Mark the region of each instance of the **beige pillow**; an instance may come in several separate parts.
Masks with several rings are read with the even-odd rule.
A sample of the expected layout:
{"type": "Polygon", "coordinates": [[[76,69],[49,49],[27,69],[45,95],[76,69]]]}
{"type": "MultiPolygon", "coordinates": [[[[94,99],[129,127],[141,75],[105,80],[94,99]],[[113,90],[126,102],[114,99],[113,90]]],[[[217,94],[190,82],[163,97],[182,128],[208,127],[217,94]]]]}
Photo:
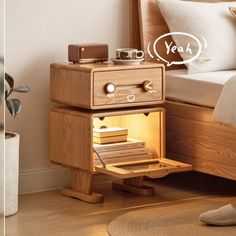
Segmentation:
{"type": "Polygon", "coordinates": [[[233,16],[236,17],[236,7],[231,7],[229,8],[233,16]]]}
{"type": "MultiPolygon", "coordinates": [[[[186,63],[189,73],[199,73],[223,70],[229,70],[236,69],[236,33],[235,29],[236,23],[229,10],[230,7],[236,8],[236,1],[231,2],[209,3],[175,0],[156,0],[159,5],[160,10],[171,32],[182,32],[187,33],[196,37],[200,40],[202,46],[200,56],[193,61],[186,63]]],[[[191,55],[187,50],[180,52],[180,56],[186,61],[192,58],[193,55],[197,55],[199,48],[195,41],[187,37],[182,37],[178,35],[173,35],[172,37],[178,48],[182,47],[187,48],[187,45],[190,43],[193,54],[191,55]]]]}

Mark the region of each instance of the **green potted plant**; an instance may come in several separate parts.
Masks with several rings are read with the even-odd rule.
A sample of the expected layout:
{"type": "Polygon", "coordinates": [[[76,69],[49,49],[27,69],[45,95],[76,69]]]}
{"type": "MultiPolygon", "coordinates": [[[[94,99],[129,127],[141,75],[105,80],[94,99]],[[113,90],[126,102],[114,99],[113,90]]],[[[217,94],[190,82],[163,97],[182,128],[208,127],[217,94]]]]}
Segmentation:
{"type": "MultiPolygon", "coordinates": [[[[5,216],[9,216],[16,213],[18,209],[18,191],[19,169],[19,142],[20,138],[19,134],[11,132],[5,132],[5,216]]],[[[13,92],[22,93],[26,93],[30,91],[29,87],[24,86],[14,87],[14,79],[10,75],[6,73],[5,76],[5,100],[6,106],[11,115],[15,118],[19,114],[21,110],[21,101],[16,98],[10,98],[13,92]]]]}

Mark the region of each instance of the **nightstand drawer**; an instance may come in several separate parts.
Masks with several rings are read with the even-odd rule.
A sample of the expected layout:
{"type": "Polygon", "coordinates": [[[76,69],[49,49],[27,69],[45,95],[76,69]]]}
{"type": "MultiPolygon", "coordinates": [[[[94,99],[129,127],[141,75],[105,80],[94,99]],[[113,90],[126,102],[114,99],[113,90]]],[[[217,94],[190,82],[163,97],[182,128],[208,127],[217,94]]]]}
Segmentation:
{"type": "Polygon", "coordinates": [[[124,106],[134,105],[137,103],[160,103],[164,101],[163,94],[163,79],[162,68],[150,68],[148,69],[122,70],[115,71],[95,72],[94,74],[93,87],[94,85],[93,100],[93,105],[95,106],[126,105],[124,106]]]}
{"type": "Polygon", "coordinates": [[[89,109],[103,109],[129,107],[139,106],[154,105],[164,103],[165,98],[164,73],[164,66],[160,64],[150,63],[144,63],[140,65],[130,66],[123,66],[108,64],[90,64],[86,65],[72,64],[57,64],[55,63],[51,65],[50,74],[50,97],[53,102],[89,109]]]}

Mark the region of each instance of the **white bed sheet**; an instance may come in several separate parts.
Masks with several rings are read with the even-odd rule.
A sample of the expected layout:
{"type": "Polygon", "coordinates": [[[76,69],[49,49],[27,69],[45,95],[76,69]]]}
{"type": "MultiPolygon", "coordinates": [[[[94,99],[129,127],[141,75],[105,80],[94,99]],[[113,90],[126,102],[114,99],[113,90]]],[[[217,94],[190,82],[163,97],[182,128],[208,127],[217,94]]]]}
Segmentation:
{"type": "Polygon", "coordinates": [[[216,104],[221,94],[224,85],[232,76],[236,75],[236,70],[220,71],[204,73],[194,74],[188,74],[186,68],[181,70],[174,70],[166,71],[166,95],[167,99],[175,100],[188,103],[204,106],[211,107],[215,107],[216,104]]]}

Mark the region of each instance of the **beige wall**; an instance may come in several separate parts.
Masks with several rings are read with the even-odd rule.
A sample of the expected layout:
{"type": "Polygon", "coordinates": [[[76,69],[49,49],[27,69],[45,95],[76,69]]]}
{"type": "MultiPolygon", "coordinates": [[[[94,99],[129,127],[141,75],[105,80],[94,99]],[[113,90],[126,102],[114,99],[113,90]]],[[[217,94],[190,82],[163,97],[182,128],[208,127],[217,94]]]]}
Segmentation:
{"type": "Polygon", "coordinates": [[[6,114],[7,129],[18,132],[21,136],[20,167],[21,170],[29,170],[50,167],[48,151],[48,131],[49,127],[48,120],[50,104],[49,99],[49,66],[51,62],[67,61],[67,46],[69,43],[90,42],[105,42],[109,44],[110,50],[110,56],[114,56],[114,49],[120,47],[125,47],[129,46],[129,0],[101,0],[103,1],[92,0],[6,0],[6,71],[10,73],[16,80],[16,84],[23,85],[28,85],[32,91],[28,94],[16,95],[22,99],[23,106],[21,114],[15,120],[6,114]]]}

